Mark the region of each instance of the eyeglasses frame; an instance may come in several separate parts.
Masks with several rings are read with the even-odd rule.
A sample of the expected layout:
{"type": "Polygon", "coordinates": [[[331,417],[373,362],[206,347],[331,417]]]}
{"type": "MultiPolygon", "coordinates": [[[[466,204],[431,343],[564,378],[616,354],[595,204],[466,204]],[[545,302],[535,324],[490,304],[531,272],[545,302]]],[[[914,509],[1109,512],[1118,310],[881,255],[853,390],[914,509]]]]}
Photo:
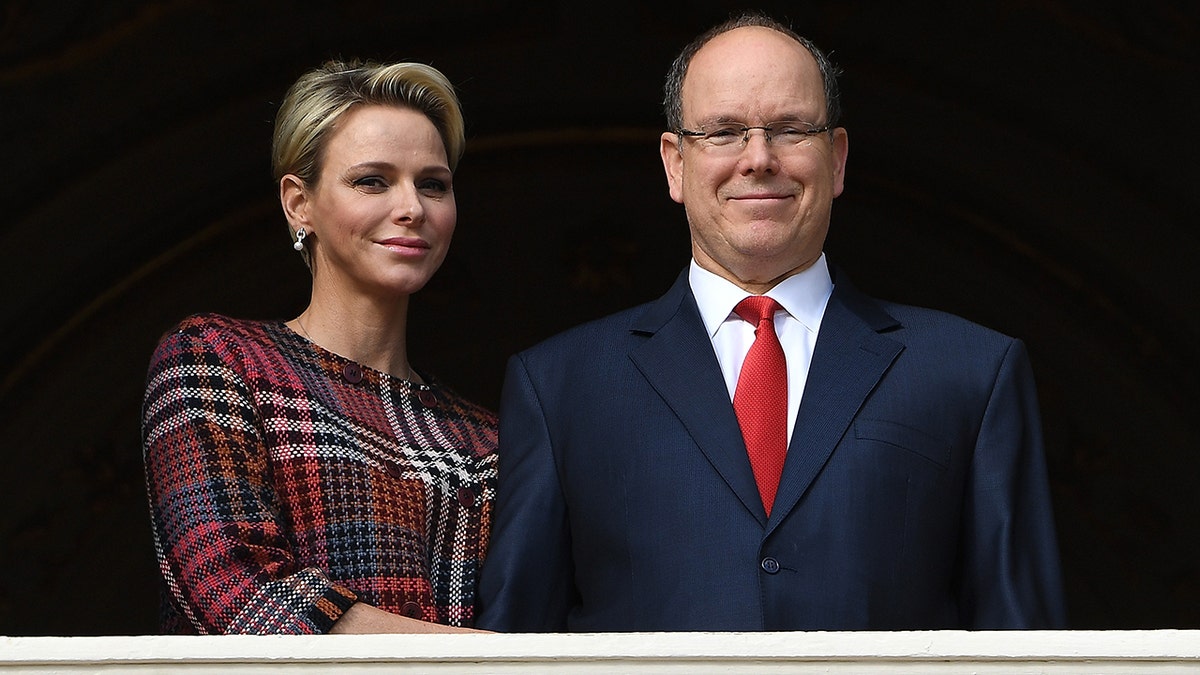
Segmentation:
{"type": "MultiPolygon", "coordinates": [[[[747,125],[741,124],[735,128],[742,133],[742,139],[738,149],[744,148],[749,142],[749,132],[756,129],[764,131],[764,141],[771,146],[771,126],[792,123],[796,120],[782,120],[762,125],[747,125]]],[[[677,135],[699,140],[707,138],[712,134],[701,131],[680,128],[673,130],[677,135]]],[[[801,132],[805,137],[816,136],[830,131],[835,127],[827,124],[823,126],[807,129],[801,132]]],[[[727,123],[720,126],[733,126],[740,123],[727,123]]],[[[709,146],[713,147],[724,147],[722,146],[709,146]]]]}

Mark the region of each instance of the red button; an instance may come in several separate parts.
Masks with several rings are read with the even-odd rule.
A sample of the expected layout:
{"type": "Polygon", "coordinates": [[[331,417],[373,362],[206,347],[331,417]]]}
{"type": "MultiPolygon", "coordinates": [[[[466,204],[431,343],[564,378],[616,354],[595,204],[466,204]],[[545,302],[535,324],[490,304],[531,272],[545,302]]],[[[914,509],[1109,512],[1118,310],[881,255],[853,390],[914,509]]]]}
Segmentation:
{"type": "Polygon", "coordinates": [[[349,382],[355,384],[360,382],[363,378],[363,372],[358,364],[352,362],[345,365],[342,371],[343,377],[349,382]]]}
{"type": "Polygon", "coordinates": [[[460,487],[457,491],[457,497],[459,504],[465,507],[474,505],[475,500],[475,492],[471,489],[467,487],[460,487]]]}
{"type": "Polygon", "coordinates": [[[436,396],[431,391],[422,389],[418,391],[417,397],[423,406],[431,408],[437,407],[438,403],[436,396]]]}
{"type": "Polygon", "coordinates": [[[401,469],[399,465],[395,462],[391,460],[385,461],[385,469],[388,474],[394,478],[399,478],[401,475],[401,469]]]}

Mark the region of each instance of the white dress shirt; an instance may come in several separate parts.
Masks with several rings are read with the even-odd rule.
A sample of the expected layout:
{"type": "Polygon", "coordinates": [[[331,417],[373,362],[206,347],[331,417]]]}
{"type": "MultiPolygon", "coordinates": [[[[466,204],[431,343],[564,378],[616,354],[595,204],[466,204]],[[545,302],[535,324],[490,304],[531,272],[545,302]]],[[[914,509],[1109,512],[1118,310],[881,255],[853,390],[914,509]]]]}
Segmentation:
{"type": "MultiPolygon", "coordinates": [[[[786,358],[788,381],[788,437],[790,441],[822,318],[833,288],[824,253],[812,266],[784,280],[764,294],[778,302],[784,311],[775,313],[775,328],[786,358]]],[[[719,363],[732,401],[744,358],[753,342],[755,326],[739,317],[733,310],[738,303],[750,294],[723,278],[700,267],[693,259],[690,265],[689,282],[719,363]]]]}

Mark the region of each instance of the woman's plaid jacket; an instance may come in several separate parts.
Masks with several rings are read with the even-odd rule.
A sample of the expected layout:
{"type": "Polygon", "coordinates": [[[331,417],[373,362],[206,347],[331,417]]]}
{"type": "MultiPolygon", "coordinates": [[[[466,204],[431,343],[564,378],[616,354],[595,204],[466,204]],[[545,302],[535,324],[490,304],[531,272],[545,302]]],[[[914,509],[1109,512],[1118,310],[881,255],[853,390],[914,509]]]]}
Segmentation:
{"type": "Polygon", "coordinates": [[[150,366],[143,410],[143,448],[156,551],[163,584],[163,630],[176,633],[325,633],[353,602],[362,601],[397,614],[458,626],[473,624],[476,580],[486,549],[495,490],[497,433],[495,415],[438,386],[418,385],[360,365],[320,348],[278,322],[240,321],[212,314],[189,317],[161,341],[150,366]]]}

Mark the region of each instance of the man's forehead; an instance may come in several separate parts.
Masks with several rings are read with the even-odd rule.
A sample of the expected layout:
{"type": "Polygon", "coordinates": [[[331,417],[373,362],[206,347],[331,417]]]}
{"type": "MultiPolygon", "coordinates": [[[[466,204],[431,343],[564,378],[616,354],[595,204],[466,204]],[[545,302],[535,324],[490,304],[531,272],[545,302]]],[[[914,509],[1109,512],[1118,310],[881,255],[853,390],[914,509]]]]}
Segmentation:
{"type": "Polygon", "coordinates": [[[713,37],[694,54],[688,69],[689,75],[695,65],[705,68],[727,62],[731,58],[740,58],[746,61],[761,61],[760,67],[770,67],[781,59],[786,59],[816,66],[816,60],[805,46],[790,36],[774,29],[760,26],[743,26],[725,32],[713,37]],[[756,55],[763,57],[755,60],[756,55]]]}
{"type": "Polygon", "coordinates": [[[818,122],[813,116],[824,110],[824,89],[819,66],[805,47],[786,34],[767,28],[754,26],[738,28],[714,37],[694,56],[684,79],[681,94],[681,103],[690,113],[703,116],[705,122],[744,117],[750,107],[774,119],[794,119],[818,122]]]}
{"type": "Polygon", "coordinates": [[[716,36],[702,47],[693,57],[682,83],[684,91],[709,84],[724,81],[740,82],[773,77],[789,77],[801,81],[820,82],[821,74],[816,60],[806,48],[787,35],[763,27],[742,27],[716,36]]]}

